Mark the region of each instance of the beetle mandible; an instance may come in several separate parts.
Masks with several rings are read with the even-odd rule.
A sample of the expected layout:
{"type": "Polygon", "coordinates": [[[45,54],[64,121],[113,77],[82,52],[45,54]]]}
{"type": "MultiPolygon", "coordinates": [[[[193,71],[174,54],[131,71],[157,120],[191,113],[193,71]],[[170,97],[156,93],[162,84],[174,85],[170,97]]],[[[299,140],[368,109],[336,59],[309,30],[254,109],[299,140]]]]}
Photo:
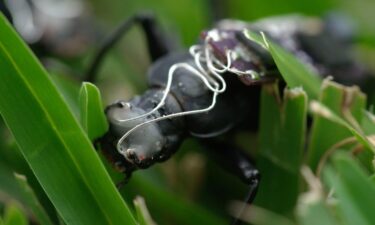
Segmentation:
{"type": "MultiPolygon", "coordinates": [[[[312,69],[323,76],[333,75],[338,82],[363,86],[370,77],[366,75],[366,71],[351,55],[352,33],[336,20],[331,18],[323,20],[296,15],[268,18],[252,23],[235,20],[221,20],[212,28],[202,32],[199,43],[190,47],[189,51],[175,52],[168,40],[159,29],[153,17],[148,14],[139,14],[125,21],[103,43],[87,72],[87,81],[93,81],[102,60],[108,51],[133,24],[140,24],[145,33],[151,58],[153,63],[148,72],[148,90],[143,94],[135,97],[128,101],[118,101],[108,106],[105,111],[110,126],[109,130],[99,141],[103,152],[128,179],[136,169],[144,169],[157,162],[165,161],[177,151],[182,141],[189,135],[201,139],[204,145],[214,150],[216,155],[225,160],[225,167],[248,185],[250,190],[244,202],[251,203],[254,199],[260,178],[260,174],[246,154],[229,143],[218,142],[215,138],[236,128],[256,129],[259,105],[259,96],[261,84],[275,81],[281,78],[276,66],[268,52],[244,35],[244,28],[256,32],[263,32],[272,40],[291,52],[312,69]]],[[[234,219],[233,224],[238,224],[238,220],[234,219]]]]}

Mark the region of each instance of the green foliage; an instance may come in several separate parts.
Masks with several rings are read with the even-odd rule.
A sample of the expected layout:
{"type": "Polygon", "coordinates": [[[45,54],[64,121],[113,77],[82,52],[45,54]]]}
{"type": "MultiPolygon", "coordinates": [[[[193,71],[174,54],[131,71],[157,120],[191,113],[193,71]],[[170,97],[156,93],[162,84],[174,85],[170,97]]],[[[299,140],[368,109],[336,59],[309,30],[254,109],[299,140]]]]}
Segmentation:
{"type": "Polygon", "coordinates": [[[40,203],[37,197],[32,189],[27,182],[26,177],[22,175],[16,174],[15,177],[18,182],[19,186],[22,188],[23,194],[23,199],[22,199],[25,203],[31,210],[37,219],[38,222],[42,225],[51,225],[53,224],[43,207],[40,203]]]}
{"type": "Polygon", "coordinates": [[[277,85],[270,85],[263,88],[261,100],[260,121],[260,132],[259,136],[260,142],[259,157],[257,165],[262,173],[262,178],[255,204],[281,214],[287,214],[292,212],[298,197],[300,180],[299,169],[301,165],[305,140],[307,109],[307,97],[305,93],[301,88],[297,88],[285,91],[283,101],[280,97],[277,85]]]}
{"type": "MultiPolygon", "coordinates": [[[[150,206],[152,216],[155,213],[159,213],[167,217],[176,222],[176,224],[186,225],[193,224],[198,224],[200,223],[210,225],[225,225],[226,221],[221,218],[224,216],[213,214],[211,211],[191,202],[184,199],[180,196],[176,196],[174,193],[170,193],[167,187],[161,188],[151,182],[150,179],[142,179],[142,177],[134,176],[129,184],[129,189],[134,188],[137,192],[137,194],[142,193],[142,195],[149,203],[153,203],[153,206],[150,206]]],[[[194,177],[190,178],[194,180],[194,177]]]]}
{"type": "Polygon", "coordinates": [[[152,219],[149,213],[144,200],[142,197],[137,197],[134,201],[135,208],[139,224],[142,225],[155,225],[155,223],[152,219]]]}
{"type": "Polygon", "coordinates": [[[0,21],[0,29],[2,33],[0,41],[0,69],[1,73],[0,94],[0,112],[15,138],[22,152],[39,181],[65,221],[71,224],[131,224],[135,222],[130,212],[113,185],[98,158],[90,142],[78,124],[73,115],[50,80],[47,74],[30,51],[20,39],[11,26],[6,21],[2,15],[0,21]]]}
{"type": "Polygon", "coordinates": [[[339,211],[339,214],[345,222],[344,224],[373,224],[375,220],[375,216],[372,209],[375,207],[375,184],[370,180],[368,176],[358,164],[346,155],[337,154],[333,161],[333,168],[330,168],[325,171],[325,177],[330,188],[334,188],[335,194],[340,201],[336,206],[339,211]]]}
{"type": "Polygon", "coordinates": [[[92,141],[101,136],[108,130],[108,124],[105,117],[101,98],[100,93],[97,87],[90,83],[84,82],[82,85],[79,96],[79,100],[81,108],[80,112],[81,114],[81,123],[88,136],[92,141]]]}
{"type": "Polygon", "coordinates": [[[342,121],[338,115],[351,120],[355,125],[356,121],[361,121],[364,108],[366,104],[366,98],[362,92],[356,87],[345,87],[325,80],[322,86],[322,91],[319,99],[320,103],[328,106],[331,111],[331,114],[337,114],[332,121],[332,119],[327,118],[320,113],[323,110],[316,109],[314,115],[310,143],[308,151],[308,162],[312,169],[315,170],[320,159],[326,150],[336,143],[353,135],[350,133],[351,126],[346,124],[346,122],[342,121]],[[342,129],[344,125],[349,129],[342,129]],[[333,132],[336,135],[332,135],[333,132]]]}
{"type": "Polygon", "coordinates": [[[12,204],[8,205],[5,211],[4,215],[4,219],[3,224],[6,225],[27,225],[28,223],[25,215],[16,203],[10,203],[12,204]]]}
{"type": "MultiPolygon", "coordinates": [[[[145,87],[144,75],[149,62],[141,35],[136,31],[130,34],[108,59],[102,71],[103,75],[97,85],[76,82],[66,71],[48,74],[1,16],[0,19],[0,112],[12,135],[0,123],[0,201],[5,209],[0,218],[0,225],[22,225],[31,222],[44,225],[57,224],[138,224],[143,225],[166,224],[200,224],[215,225],[228,224],[226,205],[235,196],[242,198],[245,192],[242,185],[224,176],[217,169],[210,175],[211,159],[207,158],[198,177],[188,176],[178,170],[186,156],[183,149],[166,165],[155,166],[144,172],[138,171],[122,191],[120,195],[113,184],[122,179],[122,175],[114,172],[107,166],[113,180],[107,175],[103,165],[108,163],[99,159],[91,142],[105,133],[108,127],[103,111],[102,94],[105,105],[122,96],[128,97],[145,87]],[[188,181],[204,177],[205,181],[197,181],[197,195],[187,197],[175,186],[181,176],[188,181]],[[226,184],[230,188],[221,190],[222,184],[226,184]],[[126,82],[119,82],[119,77],[125,77],[126,82]],[[12,134],[20,150],[15,145],[12,134]]],[[[262,179],[254,206],[247,207],[242,217],[246,221],[259,225],[371,224],[375,224],[375,218],[372,212],[375,200],[374,165],[374,151],[375,117],[370,110],[366,110],[366,96],[356,87],[346,87],[328,80],[322,80],[294,57],[264,36],[248,32],[248,36],[269,51],[287,84],[281,97],[277,85],[271,84],[264,86],[261,96],[259,143],[250,145],[257,151],[256,162],[262,174],[262,179]],[[307,127],[307,121],[311,119],[311,127],[307,127]]],[[[189,45],[194,43],[200,31],[210,24],[211,8],[207,1],[183,0],[176,6],[173,0],[153,1],[149,0],[104,2],[96,0],[92,9],[109,24],[115,24],[145,7],[151,8],[169,32],[181,34],[182,44],[189,45]]],[[[257,0],[249,2],[244,0],[234,0],[216,4],[223,14],[242,19],[255,19],[265,16],[297,11],[312,14],[324,14],[326,10],[334,8],[346,9],[360,21],[360,38],[366,46],[375,43],[371,26],[371,7],[362,15],[358,8],[364,1],[342,3],[320,0],[303,4],[296,0],[281,1],[271,0],[257,0]]],[[[365,60],[372,62],[375,54],[367,48],[365,60]]],[[[237,215],[242,205],[234,204],[232,214],[237,215]]],[[[197,148],[195,144],[186,147],[189,151],[197,148]]],[[[68,65],[78,63],[61,60],[68,65]]]]}
{"type": "Polygon", "coordinates": [[[366,97],[357,87],[346,87],[325,79],[321,86],[315,75],[311,74],[296,58],[281,48],[256,34],[248,32],[248,37],[266,48],[271,54],[288,87],[302,86],[299,90],[303,95],[305,89],[310,101],[310,109],[313,114],[313,123],[310,133],[311,137],[308,143],[306,157],[297,157],[302,155],[305,133],[303,128],[306,123],[306,113],[303,109],[303,104],[299,104],[300,108],[289,108],[284,105],[288,103],[288,90],[284,95],[284,101],[280,100],[277,89],[263,88],[261,105],[259,165],[265,176],[256,203],[265,209],[261,214],[261,218],[253,216],[246,219],[256,224],[270,224],[276,213],[280,216],[280,221],[284,220],[282,216],[292,218],[302,224],[373,224],[375,220],[372,213],[374,199],[371,199],[374,184],[365,173],[347,153],[335,154],[339,150],[348,152],[350,149],[354,156],[366,152],[366,156],[359,159],[369,162],[373,160],[375,151],[374,145],[368,135],[373,135],[375,122],[371,113],[365,111],[366,97]],[[308,184],[310,190],[303,194],[304,190],[297,181],[300,176],[299,169],[306,161],[310,167],[303,166],[304,181],[308,184]],[[333,167],[326,167],[331,156],[334,155],[333,167]],[[324,182],[319,179],[322,169],[325,176],[324,182]],[[295,165],[289,174],[285,174],[290,165],[295,165]],[[325,197],[331,189],[334,193],[333,197],[325,197]],[[331,198],[338,200],[334,205],[330,204],[331,198]],[[316,175],[311,174],[311,170],[316,170],[316,175]],[[287,120],[288,116],[294,119],[287,120]],[[292,212],[297,208],[296,214],[292,212]],[[319,96],[319,101],[314,100],[319,96]]]}
{"type": "Polygon", "coordinates": [[[318,224],[323,225],[329,225],[338,224],[338,221],[337,221],[329,210],[329,209],[322,200],[323,199],[318,199],[320,200],[309,202],[305,202],[302,209],[298,213],[299,220],[301,225],[314,225],[318,224]]]}
{"type": "Polygon", "coordinates": [[[250,39],[254,41],[269,51],[273,58],[283,78],[287,82],[288,87],[292,88],[297,87],[303,87],[303,88],[311,99],[316,99],[318,96],[321,83],[320,75],[316,74],[309,69],[293,55],[271,41],[262,33],[262,37],[254,32],[249,31],[245,31],[246,36],[250,39]]]}

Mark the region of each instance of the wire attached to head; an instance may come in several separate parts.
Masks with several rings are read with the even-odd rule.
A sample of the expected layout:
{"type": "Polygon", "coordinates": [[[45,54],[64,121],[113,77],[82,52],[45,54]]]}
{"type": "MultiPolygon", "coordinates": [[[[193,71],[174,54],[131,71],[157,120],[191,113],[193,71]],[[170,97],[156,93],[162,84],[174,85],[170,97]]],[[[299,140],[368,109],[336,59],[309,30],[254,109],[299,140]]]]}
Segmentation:
{"type": "Polygon", "coordinates": [[[224,79],[221,75],[227,72],[230,72],[239,75],[250,75],[255,71],[241,71],[231,67],[232,63],[231,50],[226,50],[226,64],[222,63],[214,54],[212,48],[209,43],[212,37],[212,31],[209,31],[203,45],[194,45],[189,48],[190,53],[194,59],[194,66],[185,62],[186,63],[177,63],[171,66],[168,73],[168,77],[166,86],[163,92],[163,95],[157,106],[148,112],[132,118],[121,120],[118,122],[127,122],[146,117],[157,111],[159,109],[164,105],[170,91],[174,75],[177,69],[184,69],[192,73],[191,75],[197,76],[213,94],[211,104],[205,108],[175,113],[148,120],[135,126],[125,133],[118,141],[116,147],[119,153],[125,156],[126,149],[123,149],[121,145],[128,136],[137,129],[150,123],[182,116],[203,113],[210,111],[216,104],[217,96],[222,93],[225,92],[227,85],[224,79]]]}

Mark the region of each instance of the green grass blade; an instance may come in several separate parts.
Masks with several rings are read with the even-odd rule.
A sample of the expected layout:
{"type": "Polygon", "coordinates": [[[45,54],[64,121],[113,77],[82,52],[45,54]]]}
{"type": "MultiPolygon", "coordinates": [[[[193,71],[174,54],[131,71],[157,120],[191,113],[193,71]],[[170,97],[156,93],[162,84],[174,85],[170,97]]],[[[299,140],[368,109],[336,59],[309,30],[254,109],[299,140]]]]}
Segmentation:
{"type": "MultiPolygon", "coordinates": [[[[28,184],[35,194],[45,210],[48,214],[51,219],[55,219],[56,211],[52,204],[46,195],[45,192],[38,182],[34,174],[30,168],[18,147],[15,142],[13,138],[9,135],[0,135],[0,139],[5,140],[10,143],[5,144],[7,145],[0,146],[0,191],[4,193],[5,195],[10,196],[15,199],[23,205],[29,211],[31,211],[32,206],[28,204],[28,200],[27,202],[28,195],[25,191],[19,184],[14,175],[16,173],[24,175],[27,179],[28,184]],[[7,139],[11,138],[11,140],[7,139]]],[[[7,132],[3,130],[4,133],[8,133],[7,132]]]]}
{"type": "Polygon", "coordinates": [[[28,223],[26,217],[19,207],[15,204],[12,204],[8,205],[5,211],[4,220],[4,225],[27,225],[28,223]]]}
{"type": "Polygon", "coordinates": [[[346,115],[350,114],[351,119],[361,123],[364,108],[366,104],[366,98],[363,93],[361,93],[359,89],[355,87],[346,87],[330,81],[325,80],[322,86],[322,89],[320,97],[320,103],[313,103],[314,106],[324,105],[320,109],[328,107],[326,111],[330,111],[332,116],[328,118],[318,112],[314,112],[312,129],[311,130],[311,135],[307,158],[308,163],[314,172],[322,156],[325,152],[335,144],[344,139],[350,137],[354,134],[363,139],[359,133],[350,125],[345,120],[341,119],[346,115]],[[343,126],[349,129],[342,129],[343,126]]]}
{"type": "Polygon", "coordinates": [[[282,76],[290,88],[299,87],[303,87],[310,99],[316,99],[318,98],[321,82],[322,82],[320,76],[316,74],[309,69],[293,55],[278,45],[274,43],[264,36],[263,37],[253,32],[249,31],[245,31],[246,36],[251,40],[259,44],[268,50],[272,56],[282,76]]]}
{"type": "Polygon", "coordinates": [[[24,197],[23,199],[27,205],[31,210],[33,214],[36,218],[40,225],[51,225],[53,224],[44,209],[41,205],[34,192],[30,187],[27,182],[26,177],[22,175],[16,174],[15,176],[20,186],[24,192],[24,197]]]}
{"type": "MultiPolygon", "coordinates": [[[[246,207],[242,215],[241,214],[241,219],[249,224],[258,225],[295,225],[294,222],[287,218],[283,216],[262,208],[252,205],[246,207]]],[[[235,202],[231,204],[230,209],[232,215],[237,215],[239,210],[240,210],[244,207],[242,202],[235,202]]]]}
{"type": "Polygon", "coordinates": [[[80,83],[76,80],[64,74],[64,75],[59,73],[57,74],[51,73],[53,74],[49,74],[51,78],[52,81],[56,87],[59,93],[61,93],[61,94],[76,118],[79,118],[79,99],[76,97],[79,95],[80,87],[80,83]]]}
{"type": "Polygon", "coordinates": [[[38,222],[42,225],[53,225],[49,218],[42,206],[40,205],[39,201],[36,197],[34,192],[29,186],[26,181],[24,176],[16,175],[19,179],[17,181],[13,172],[8,168],[0,164],[0,193],[13,199],[15,199],[19,202],[23,204],[23,206],[31,211],[38,222]]]}
{"type": "Polygon", "coordinates": [[[318,102],[312,102],[310,109],[316,114],[321,116],[341,126],[346,128],[349,132],[350,131],[353,136],[357,138],[358,142],[359,142],[368,149],[375,153],[375,149],[374,147],[367,138],[364,134],[355,129],[354,127],[344,120],[337,115],[332,112],[329,108],[322,104],[318,102]]]}
{"type": "Polygon", "coordinates": [[[80,110],[81,118],[81,123],[84,129],[87,133],[91,141],[101,136],[106,132],[108,128],[108,124],[104,114],[101,97],[99,90],[96,86],[85,81],[82,85],[79,96],[81,111],[80,110]]]}
{"type": "Polygon", "coordinates": [[[299,191],[300,176],[299,171],[302,159],[306,127],[307,105],[307,97],[304,91],[299,88],[285,91],[283,102],[279,99],[277,85],[263,87],[261,100],[260,139],[260,144],[259,159],[257,164],[259,169],[262,173],[262,178],[256,200],[256,204],[268,210],[274,211],[279,214],[290,214],[296,203],[299,191]]]}
{"type": "Polygon", "coordinates": [[[374,135],[375,133],[375,115],[372,113],[368,111],[363,111],[363,115],[364,114],[361,126],[364,131],[366,135],[374,135]]]}
{"type": "Polygon", "coordinates": [[[341,212],[340,214],[347,223],[348,224],[374,224],[375,220],[375,215],[373,211],[375,207],[375,184],[370,180],[368,175],[356,164],[354,160],[343,154],[338,154],[334,159],[334,166],[336,173],[334,172],[332,168],[328,168],[324,171],[324,175],[326,182],[333,190],[338,199],[338,203],[337,207],[341,212]]]}
{"type": "Polygon", "coordinates": [[[107,224],[135,224],[135,220],[114,186],[99,159],[89,140],[83,131],[44,70],[31,52],[3,16],[0,16],[0,28],[1,32],[0,41],[0,112],[15,138],[24,156],[49,197],[62,217],[68,225],[107,224]]]}
{"type": "Polygon", "coordinates": [[[0,165],[0,194],[5,195],[15,199],[20,202],[23,203],[23,191],[17,183],[15,179],[11,170],[7,167],[1,164],[0,165]]]}
{"type": "Polygon", "coordinates": [[[296,219],[298,222],[298,224],[305,225],[313,225],[318,224],[327,225],[340,224],[336,215],[334,215],[334,211],[331,211],[332,205],[330,208],[327,202],[327,198],[325,193],[320,179],[314,175],[310,168],[305,165],[301,167],[301,173],[303,176],[305,183],[308,187],[308,190],[305,192],[300,194],[297,206],[295,211],[296,213],[296,219]]]}
{"type": "Polygon", "coordinates": [[[325,204],[322,199],[318,199],[320,200],[314,200],[309,202],[305,202],[301,205],[297,214],[298,220],[300,225],[336,225],[343,224],[338,222],[333,215],[333,214],[325,204]]]}
{"type": "Polygon", "coordinates": [[[156,225],[154,221],[153,221],[145,203],[145,200],[141,197],[139,196],[134,199],[134,204],[136,212],[138,219],[139,225],[156,225]]]}
{"type": "Polygon", "coordinates": [[[223,218],[200,206],[191,202],[185,200],[179,196],[168,191],[154,184],[150,181],[140,176],[135,174],[131,181],[127,184],[127,188],[136,190],[138,194],[142,196],[150,203],[148,206],[149,210],[154,214],[161,214],[164,218],[166,217],[180,225],[200,224],[211,225],[224,225],[228,223],[223,218]]]}

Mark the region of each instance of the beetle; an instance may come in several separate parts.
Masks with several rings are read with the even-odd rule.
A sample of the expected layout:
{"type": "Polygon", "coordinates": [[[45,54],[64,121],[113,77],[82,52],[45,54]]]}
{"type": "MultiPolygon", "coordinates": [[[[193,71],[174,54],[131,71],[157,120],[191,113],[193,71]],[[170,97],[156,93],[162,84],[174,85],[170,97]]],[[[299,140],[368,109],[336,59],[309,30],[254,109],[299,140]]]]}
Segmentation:
{"type": "MultiPolygon", "coordinates": [[[[250,188],[244,202],[251,203],[255,197],[260,178],[260,174],[249,157],[245,153],[228,142],[218,141],[217,137],[239,128],[253,130],[257,128],[260,89],[262,84],[273,82],[282,79],[269,53],[257,44],[247,38],[243,31],[247,29],[256,32],[264,32],[269,38],[289,51],[322,76],[334,75],[336,81],[345,84],[357,84],[363,87],[370,79],[364,67],[353,58],[351,53],[352,33],[332,17],[324,20],[298,15],[268,18],[252,23],[235,20],[221,20],[213,27],[202,32],[198,43],[190,47],[189,51],[176,52],[161,31],[153,16],[149,14],[138,14],[128,19],[115,30],[101,45],[86,74],[86,80],[94,81],[100,64],[108,51],[134,24],[140,24],[145,33],[152,61],[153,62],[148,72],[148,91],[127,101],[120,100],[106,107],[105,113],[110,126],[109,131],[97,142],[105,156],[112,161],[117,169],[125,174],[127,180],[135,170],[147,168],[155,163],[164,161],[171,157],[178,149],[185,137],[192,136],[200,139],[202,144],[213,150],[215,155],[220,158],[226,168],[241,179],[250,188]]],[[[234,219],[232,224],[239,224],[238,220],[234,219]]]]}

